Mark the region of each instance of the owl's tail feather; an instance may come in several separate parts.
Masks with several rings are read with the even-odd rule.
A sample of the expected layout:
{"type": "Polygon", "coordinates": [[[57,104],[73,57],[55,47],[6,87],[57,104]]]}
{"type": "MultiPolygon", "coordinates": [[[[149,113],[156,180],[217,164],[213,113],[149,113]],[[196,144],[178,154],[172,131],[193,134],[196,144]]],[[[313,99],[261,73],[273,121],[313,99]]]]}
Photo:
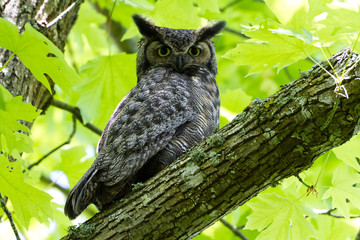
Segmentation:
{"type": "Polygon", "coordinates": [[[98,172],[92,166],[84,175],[69,193],[67,200],[65,204],[64,213],[71,219],[75,219],[82,212],[87,208],[87,206],[93,202],[95,197],[98,190],[98,185],[93,179],[94,175],[98,172]]]}

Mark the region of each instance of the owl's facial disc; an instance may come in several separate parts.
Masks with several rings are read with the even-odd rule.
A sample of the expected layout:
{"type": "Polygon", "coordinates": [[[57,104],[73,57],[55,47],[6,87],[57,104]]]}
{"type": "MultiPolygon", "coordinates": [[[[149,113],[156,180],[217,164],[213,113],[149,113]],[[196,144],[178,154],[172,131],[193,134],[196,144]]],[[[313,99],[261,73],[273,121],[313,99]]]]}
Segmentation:
{"type": "Polygon", "coordinates": [[[210,22],[205,26],[197,30],[185,29],[172,29],[158,26],[152,21],[138,15],[133,16],[134,21],[143,37],[140,42],[137,60],[137,70],[138,82],[149,70],[160,67],[170,68],[192,76],[196,70],[206,69],[216,76],[217,72],[217,66],[215,52],[215,47],[211,39],[219,33],[225,26],[225,22],[210,22]],[[158,49],[161,44],[165,48],[158,49]]]}
{"type": "Polygon", "coordinates": [[[146,58],[151,68],[158,67],[170,67],[179,72],[185,72],[187,68],[202,67],[206,65],[210,61],[212,57],[210,48],[208,42],[198,42],[193,44],[189,44],[189,46],[181,46],[181,48],[177,48],[161,41],[153,41],[148,45],[146,53],[146,58]]]}

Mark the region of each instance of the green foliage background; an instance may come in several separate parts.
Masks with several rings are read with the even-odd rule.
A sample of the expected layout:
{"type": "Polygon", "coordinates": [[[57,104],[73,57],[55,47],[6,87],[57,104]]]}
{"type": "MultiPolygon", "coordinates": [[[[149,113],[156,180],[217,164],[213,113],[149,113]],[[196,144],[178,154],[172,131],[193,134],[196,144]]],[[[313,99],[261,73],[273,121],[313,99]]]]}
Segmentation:
{"type": "MultiPolygon", "coordinates": [[[[314,64],[308,57],[311,56],[319,61],[325,59],[321,47],[329,57],[341,49],[355,44],[360,28],[359,0],[334,1],[330,0],[267,0],[263,1],[251,0],[136,0],[115,1],[93,0],[82,4],[76,24],[70,33],[64,54],[28,24],[24,34],[19,35],[16,27],[0,17],[0,46],[12,51],[46,87],[50,87],[43,73],[47,73],[57,84],[55,98],[80,108],[84,119],[103,129],[112,112],[121,99],[136,83],[136,56],[134,52],[139,34],[130,16],[135,13],[151,17],[158,25],[174,28],[197,28],[204,25],[209,20],[226,20],[227,28],[214,39],[217,49],[219,75],[217,79],[221,95],[221,125],[225,125],[255,98],[262,99],[276,92],[281,86],[297,78],[314,64]],[[122,34],[108,34],[108,28],[118,23],[127,30],[122,34]],[[114,22],[109,25],[108,14],[113,10],[111,17],[114,22]],[[51,52],[56,58],[45,57],[51,52]]],[[[0,149],[3,153],[0,157],[0,193],[9,197],[7,205],[12,212],[18,228],[27,239],[57,239],[66,234],[67,227],[91,217],[96,211],[94,207],[89,207],[76,221],[70,222],[62,212],[67,192],[90,166],[95,156],[95,149],[99,136],[78,124],[75,136],[70,143],[48,157],[39,165],[28,171],[26,167],[66,140],[72,130],[72,116],[67,112],[51,107],[42,116],[29,104],[21,103],[21,97],[14,97],[0,85],[0,149]],[[16,120],[31,121],[35,119],[30,137],[14,131],[30,131],[20,124],[16,120]],[[7,154],[17,158],[17,162],[8,162],[7,154]]],[[[360,215],[360,180],[359,151],[360,137],[356,136],[349,142],[321,156],[311,168],[299,175],[307,184],[315,186],[316,191],[307,192],[307,188],[294,177],[287,179],[277,186],[266,190],[224,218],[250,239],[354,239],[359,230],[359,221],[350,217],[360,215]],[[333,208],[337,208],[330,213],[344,217],[337,218],[322,214],[333,208]]],[[[238,238],[227,228],[218,221],[195,239],[234,239],[238,238]]],[[[4,213],[0,210],[0,239],[15,239],[4,213]]],[[[360,54],[360,43],[354,49],[360,54]]]]}

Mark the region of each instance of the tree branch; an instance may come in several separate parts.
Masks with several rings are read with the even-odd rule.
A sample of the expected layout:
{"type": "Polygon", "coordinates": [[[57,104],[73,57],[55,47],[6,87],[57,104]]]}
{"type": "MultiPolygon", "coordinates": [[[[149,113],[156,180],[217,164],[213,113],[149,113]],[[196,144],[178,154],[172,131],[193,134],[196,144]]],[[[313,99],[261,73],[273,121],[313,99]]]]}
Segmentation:
{"type": "Polygon", "coordinates": [[[40,22],[39,24],[44,26],[45,27],[49,28],[55,24],[63,18],[68,12],[72,10],[75,5],[80,3],[83,0],[77,0],[74,2],[62,12],[55,18],[50,22],[40,22]]]}
{"type": "Polygon", "coordinates": [[[241,32],[230,28],[229,27],[225,27],[224,30],[228,32],[232,33],[246,39],[247,39],[251,38],[247,36],[241,32]]]}
{"type": "Polygon", "coordinates": [[[101,14],[107,18],[107,26],[103,26],[108,28],[106,30],[118,48],[120,50],[127,53],[135,53],[137,50],[137,42],[138,40],[134,37],[131,39],[129,39],[122,41],[121,40],[127,29],[123,27],[121,23],[114,20],[112,18],[110,11],[106,8],[101,8],[98,3],[90,2],[93,6],[96,11],[101,14]]]}
{"type": "Polygon", "coordinates": [[[73,119],[73,126],[72,131],[69,136],[67,140],[58,146],[53,149],[38,160],[34,163],[33,163],[28,166],[28,170],[30,170],[35,166],[36,166],[42,162],[45,159],[53,153],[59,149],[63,146],[67,144],[69,144],[76,132],[76,117],[73,113],[72,117],[73,115],[72,121],[73,119]]]}
{"type": "Polygon", "coordinates": [[[312,186],[309,185],[302,180],[302,178],[298,175],[300,174],[295,174],[294,176],[305,186],[309,189],[313,188],[312,187],[312,186]]]}
{"type": "Polygon", "coordinates": [[[284,70],[284,72],[287,77],[290,81],[293,81],[294,79],[291,75],[289,71],[288,67],[285,67],[284,70]]]}
{"type": "Polygon", "coordinates": [[[100,136],[102,134],[102,130],[101,130],[92,124],[90,123],[84,123],[80,112],[80,109],[77,107],[72,106],[66,103],[62,102],[58,100],[52,99],[51,104],[52,105],[59,108],[67,111],[72,113],[80,122],[84,126],[87,128],[100,136]]]}
{"type": "Polygon", "coordinates": [[[21,239],[18,232],[14,222],[12,216],[11,212],[7,209],[5,201],[0,192],[0,202],[1,208],[2,208],[4,212],[7,216],[10,222],[10,224],[12,228],[16,238],[16,240],[20,240],[21,239]]]}
{"type": "Polygon", "coordinates": [[[221,12],[225,11],[226,9],[231,7],[236,4],[240,2],[242,0],[235,0],[231,2],[227,4],[227,5],[220,9],[221,12]]]}
{"type": "Polygon", "coordinates": [[[241,232],[238,228],[234,226],[230,223],[225,220],[225,219],[222,218],[221,217],[220,222],[234,233],[234,235],[238,236],[239,237],[243,240],[248,240],[248,238],[242,233],[241,232]]]}
{"type": "MultiPolygon", "coordinates": [[[[345,218],[344,216],[340,215],[333,214],[332,212],[336,210],[336,208],[332,208],[334,209],[330,209],[324,212],[317,213],[320,215],[326,215],[336,218],[345,218]]],[[[360,218],[360,215],[354,215],[352,216],[348,217],[351,219],[353,219],[360,218]]]]}
{"type": "MultiPolygon", "coordinates": [[[[317,66],[267,99],[255,101],[250,105],[231,122],[187,153],[182,156],[174,163],[143,184],[143,188],[133,191],[75,229],[62,239],[76,239],[78,231],[86,239],[190,239],[222,217],[248,201],[266,188],[289,176],[298,174],[312,165],[315,159],[329,150],[346,142],[359,131],[360,113],[360,95],[359,66],[354,67],[359,56],[353,53],[348,64],[348,69],[353,67],[343,82],[349,95],[349,99],[341,98],[336,111],[326,128],[320,129],[327,120],[333,109],[336,98],[334,81],[321,69],[317,66]]],[[[349,55],[348,48],[330,58],[337,71],[342,70],[349,55]]],[[[323,64],[330,72],[330,66],[323,64]]]]}

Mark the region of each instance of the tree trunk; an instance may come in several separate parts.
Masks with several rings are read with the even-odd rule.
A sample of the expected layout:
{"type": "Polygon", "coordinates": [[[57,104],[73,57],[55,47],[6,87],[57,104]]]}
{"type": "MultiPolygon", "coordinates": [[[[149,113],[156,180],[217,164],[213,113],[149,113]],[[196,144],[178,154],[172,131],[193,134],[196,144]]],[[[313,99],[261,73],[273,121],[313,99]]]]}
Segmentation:
{"type": "MultiPolygon", "coordinates": [[[[58,1],[52,0],[45,1],[41,0],[0,0],[0,17],[4,18],[17,25],[21,34],[24,30],[25,24],[29,22],[53,42],[62,51],[65,45],[67,36],[76,19],[79,5],[74,6],[63,18],[50,28],[42,27],[55,18],[71,4],[74,0],[62,0],[58,1]]],[[[46,109],[50,102],[52,97],[48,90],[42,85],[22,63],[16,56],[9,63],[5,69],[0,72],[0,83],[11,92],[13,96],[23,95],[23,102],[29,102],[39,109],[46,109]]],[[[0,61],[2,66],[9,58],[13,54],[6,49],[0,48],[0,61]]],[[[55,85],[51,83],[52,88],[55,85]]]]}
{"type": "MultiPolygon", "coordinates": [[[[62,240],[79,238],[88,239],[185,239],[193,237],[222,217],[248,201],[266,188],[289,176],[298,174],[311,166],[315,159],[325,152],[348,141],[358,131],[360,116],[360,85],[358,55],[353,53],[346,69],[351,69],[343,82],[349,96],[348,100],[334,93],[335,81],[318,66],[307,72],[299,79],[285,86],[274,95],[262,101],[257,99],[230,123],[201,143],[170,166],[120,200],[78,227],[71,230],[62,240]],[[334,112],[334,103],[338,106],[334,112]]],[[[347,49],[332,57],[331,61],[337,71],[342,70],[351,51],[347,49]]],[[[322,65],[330,71],[330,67],[323,61],[322,65]]]]}

